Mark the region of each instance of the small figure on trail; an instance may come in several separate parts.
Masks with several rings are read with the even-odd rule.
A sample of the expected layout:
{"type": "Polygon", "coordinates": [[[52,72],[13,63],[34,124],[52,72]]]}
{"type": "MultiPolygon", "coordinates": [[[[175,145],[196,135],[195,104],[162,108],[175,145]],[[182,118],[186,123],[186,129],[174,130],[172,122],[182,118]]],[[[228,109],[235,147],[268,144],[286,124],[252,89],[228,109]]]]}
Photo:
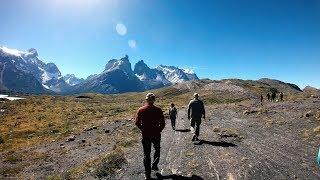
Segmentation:
{"type": "Polygon", "coordinates": [[[199,134],[201,121],[202,116],[205,120],[205,110],[203,102],[200,99],[199,101],[199,96],[196,92],[194,95],[194,99],[189,102],[188,109],[188,119],[189,119],[191,123],[191,127],[192,127],[194,131],[194,127],[195,129],[195,133],[192,139],[192,141],[198,141],[199,134]]]}
{"type": "Polygon", "coordinates": [[[281,92],[279,96],[280,96],[280,101],[283,101],[283,95],[284,97],[283,92],[281,92]]]}
{"type": "Polygon", "coordinates": [[[271,99],[273,101],[275,101],[276,97],[276,92],[272,92],[271,99]]]}
{"type": "Polygon", "coordinates": [[[267,93],[267,98],[269,102],[271,97],[270,94],[270,93],[267,93]]]}
{"type": "Polygon", "coordinates": [[[169,109],[169,114],[171,122],[172,128],[174,130],[175,130],[176,120],[177,114],[177,110],[174,104],[172,103],[170,108],[169,109]]]}
{"type": "Polygon", "coordinates": [[[142,141],[144,156],[144,163],[146,180],[151,178],[151,170],[159,171],[158,165],[160,158],[160,149],[161,133],[165,126],[165,122],[163,113],[162,109],[154,105],[155,99],[155,95],[152,93],[148,93],[146,96],[146,104],[138,109],[135,125],[141,130],[142,134],[142,141]],[[150,158],[152,143],[155,150],[154,155],[154,159],[151,168],[151,156],[150,158]]]}
{"type": "Polygon", "coordinates": [[[263,95],[260,95],[260,102],[262,106],[263,104],[263,99],[264,99],[263,95]]]}

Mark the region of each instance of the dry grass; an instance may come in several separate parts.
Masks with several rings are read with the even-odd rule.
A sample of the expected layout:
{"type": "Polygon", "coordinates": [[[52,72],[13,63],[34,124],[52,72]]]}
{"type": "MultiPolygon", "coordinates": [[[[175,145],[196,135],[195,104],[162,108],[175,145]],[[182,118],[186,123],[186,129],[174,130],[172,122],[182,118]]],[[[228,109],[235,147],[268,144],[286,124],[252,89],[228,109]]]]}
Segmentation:
{"type": "Polygon", "coordinates": [[[121,169],[123,165],[127,163],[127,161],[124,155],[124,152],[121,147],[117,146],[114,150],[109,153],[105,154],[93,159],[89,160],[81,165],[77,167],[70,169],[68,172],[66,179],[78,179],[83,177],[88,174],[89,174],[94,177],[98,177],[99,179],[104,178],[111,178],[117,171],[121,169]]]}
{"type": "Polygon", "coordinates": [[[7,177],[15,177],[15,175],[19,173],[23,168],[23,166],[22,165],[19,165],[15,166],[9,166],[1,167],[0,170],[0,176],[7,177]]]}
{"type": "Polygon", "coordinates": [[[302,132],[301,136],[303,137],[301,138],[308,139],[309,139],[311,134],[310,131],[311,130],[303,129],[302,132]]]}
{"type": "Polygon", "coordinates": [[[320,133],[320,126],[319,126],[315,128],[314,128],[313,132],[317,135],[319,135],[320,133]]]}
{"type": "Polygon", "coordinates": [[[217,134],[220,138],[233,138],[235,141],[240,142],[244,139],[244,136],[240,134],[240,133],[237,129],[233,128],[221,128],[217,126],[213,127],[213,132],[217,134]]]}
{"type": "Polygon", "coordinates": [[[98,95],[91,95],[93,99],[78,99],[74,97],[34,96],[27,97],[27,99],[18,101],[7,102],[3,105],[7,112],[0,120],[0,128],[1,136],[4,142],[0,144],[0,151],[17,149],[28,146],[33,146],[45,141],[62,138],[72,133],[76,133],[82,130],[83,127],[89,124],[93,124],[97,126],[104,122],[119,119],[127,119],[133,117],[137,108],[142,104],[133,100],[139,99],[131,95],[126,95],[126,100],[121,96],[116,96],[112,95],[108,96],[98,95]]]}
{"type": "MultiPolygon", "coordinates": [[[[45,142],[50,142],[54,140],[58,140],[74,133],[79,133],[85,127],[92,125],[98,126],[109,121],[129,119],[133,118],[138,108],[143,105],[146,92],[141,93],[128,93],[117,95],[85,94],[86,98],[78,98],[75,96],[27,96],[25,100],[13,101],[4,102],[0,104],[0,109],[6,109],[6,112],[0,118],[0,136],[3,143],[0,143],[0,152],[20,149],[26,147],[32,147],[45,142]]],[[[197,89],[178,89],[173,86],[159,89],[153,91],[157,97],[156,105],[162,108],[167,116],[170,103],[175,103],[178,109],[187,106],[194,92],[199,92],[206,105],[226,103],[234,103],[244,100],[230,93],[214,92],[201,90],[201,87],[206,83],[201,81],[199,82],[194,82],[197,89]]],[[[133,142],[123,142],[125,145],[132,146],[133,142]]]]}
{"type": "Polygon", "coordinates": [[[199,165],[195,159],[193,159],[189,161],[188,164],[189,168],[194,169],[198,167],[199,165]]]}
{"type": "Polygon", "coordinates": [[[186,157],[190,157],[194,156],[194,152],[191,152],[189,151],[185,153],[185,155],[186,157]]]}
{"type": "Polygon", "coordinates": [[[50,180],[62,180],[63,178],[58,174],[53,174],[51,175],[50,175],[45,179],[50,180]]]}

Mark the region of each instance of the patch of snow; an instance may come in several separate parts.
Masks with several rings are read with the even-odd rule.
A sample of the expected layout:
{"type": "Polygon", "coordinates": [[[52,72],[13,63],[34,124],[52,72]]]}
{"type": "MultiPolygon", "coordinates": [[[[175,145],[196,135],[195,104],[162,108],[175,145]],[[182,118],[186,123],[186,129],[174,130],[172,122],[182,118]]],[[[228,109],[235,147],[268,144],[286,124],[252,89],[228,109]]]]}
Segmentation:
{"type": "Polygon", "coordinates": [[[48,81],[52,79],[58,79],[60,78],[59,73],[50,73],[43,69],[44,68],[38,67],[39,70],[43,72],[41,76],[42,82],[42,83],[46,83],[48,81]]]}
{"type": "Polygon", "coordinates": [[[176,71],[174,69],[162,66],[157,67],[162,70],[165,74],[168,73],[173,73],[176,71]]]}
{"type": "Polygon", "coordinates": [[[174,83],[180,83],[185,81],[178,76],[180,75],[174,74],[170,77],[168,77],[168,80],[174,83]]]}
{"type": "Polygon", "coordinates": [[[194,74],[194,71],[190,69],[182,69],[184,73],[190,74],[194,74]]]}
{"type": "Polygon", "coordinates": [[[166,85],[171,84],[171,82],[165,78],[165,77],[158,74],[157,75],[156,80],[159,81],[160,81],[164,84],[166,85]]]}
{"type": "Polygon", "coordinates": [[[122,60],[119,60],[115,61],[109,69],[108,68],[106,72],[108,72],[112,71],[116,69],[119,69],[119,65],[120,67],[124,62],[122,60]]]}
{"type": "Polygon", "coordinates": [[[2,51],[8,54],[21,57],[21,53],[22,54],[27,52],[23,52],[16,49],[10,49],[6,47],[2,46],[1,48],[0,46],[0,49],[4,50],[2,51]]]}
{"type": "Polygon", "coordinates": [[[140,75],[136,74],[135,74],[138,78],[138,79],[142,81],[147,79],[145,75],[145,74],[140,75]]]}
{"type": "Polygon", "coordinates": [[[14,97],[9,97],[8,95],[4,95],[0,94],[0,98],[2,98],[7,99],[11,101],[16,100],[24,99],[26,98],[14,97]]]}
{"type": "Polygon", "coordinates": [[[66,83],[71,85],[70,81],[71,77],[65,80],[66,83]]]}
{"type": "Polygon", "coordinates": [[[41,85],[47,89],[50,89],[47,85],[43,84],[41,85]]]}

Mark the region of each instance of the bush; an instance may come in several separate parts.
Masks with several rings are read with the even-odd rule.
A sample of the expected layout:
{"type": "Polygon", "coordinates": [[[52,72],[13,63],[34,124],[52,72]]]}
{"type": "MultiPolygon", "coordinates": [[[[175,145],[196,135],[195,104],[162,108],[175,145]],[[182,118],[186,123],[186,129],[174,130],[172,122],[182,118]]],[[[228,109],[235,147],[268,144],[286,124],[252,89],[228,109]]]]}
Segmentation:
{"type": "Polygon", "coordinates": [[[108,177],[112,175],[113,175],[116,170],[121,169],[122,165],[126,163],[127,162],[122,149],[118,147],[117,147],[109,154],[108,154],[98,163],[94,173],[99,178],[108,177]]]}
{"type": "Polygon", "coordinates": [[[315,132],[313,133],[320,134],[320,126],[317,127],[313,129],[315,130],[312,130],[315,132]]]}

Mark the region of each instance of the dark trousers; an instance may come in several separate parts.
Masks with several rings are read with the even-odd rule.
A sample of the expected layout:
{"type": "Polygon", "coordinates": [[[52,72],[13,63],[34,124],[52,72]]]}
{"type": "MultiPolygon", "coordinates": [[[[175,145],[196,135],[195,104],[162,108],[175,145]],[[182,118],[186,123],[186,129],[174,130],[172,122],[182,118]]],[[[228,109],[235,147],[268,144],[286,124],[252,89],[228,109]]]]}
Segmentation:
{"type": "Polygon", "coordinates": [[[176,117],[170,117],[172,128],[175,129],[176,121],[176,117]]]}
{"type": "Polygon", "coordinates": [[[192,126],[195,130],[195,136],[198,137],[199,135],[200,130],[201,118],[200,119],[196,118],[191,118],[191,128],[192,126]]]}
{"type": "Polygon", "coordinates": [[[150,175],[151,171],[151,159],[150,154],[151,156],[151,151],[152,143],[155,150],[154,157],[154,159],[152,163],[153,166],[157,166],[159,162],[160,158],[160,147],[161,137],[156,137],[158,138],[143,138],[142,141],[143,148],[144,154],[144,161],[145,173],[150,175]]]}

